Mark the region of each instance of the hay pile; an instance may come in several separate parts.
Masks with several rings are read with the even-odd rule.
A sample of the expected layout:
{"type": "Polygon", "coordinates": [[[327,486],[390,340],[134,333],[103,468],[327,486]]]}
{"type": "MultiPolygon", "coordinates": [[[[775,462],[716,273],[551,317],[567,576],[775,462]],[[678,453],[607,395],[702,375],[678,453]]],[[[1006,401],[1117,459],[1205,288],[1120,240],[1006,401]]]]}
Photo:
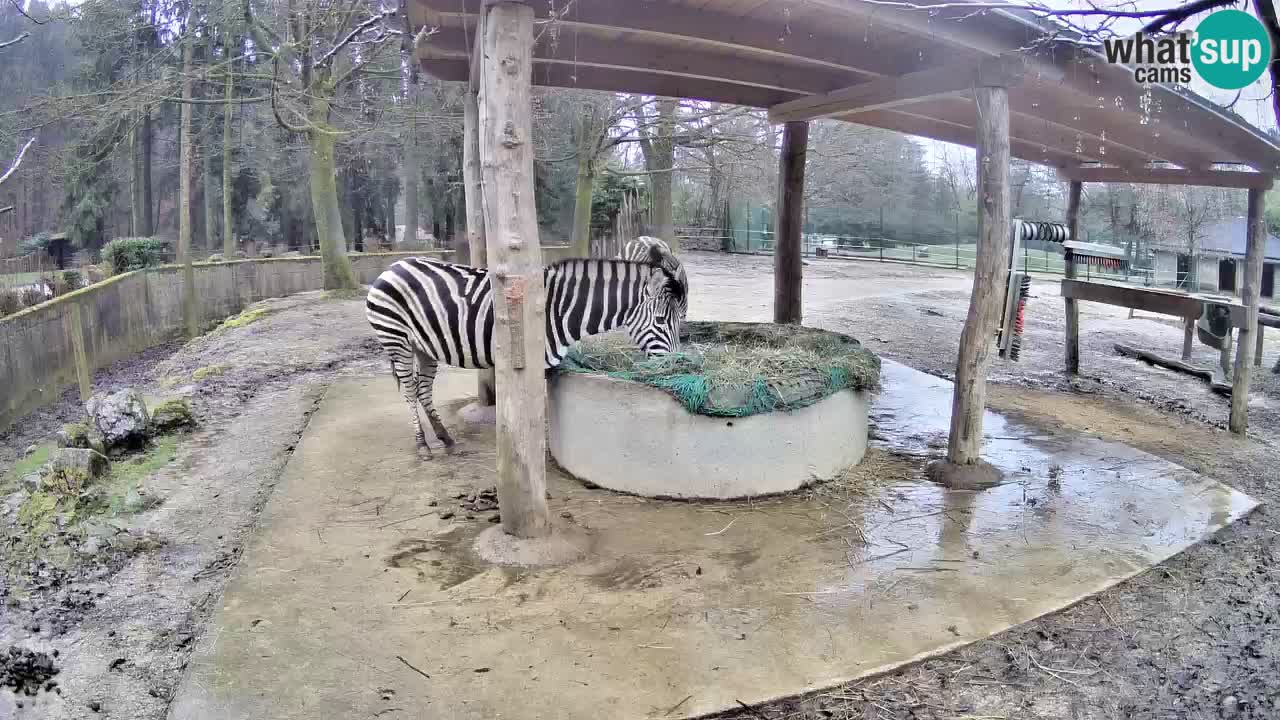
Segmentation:
{"type": "Polygon", "coordinates": [[[711,416],[736,417],[798,409],[815,403],[843,389],[867,390],[879,387],[880,359],[851,337],[806,327],[745,323],[690,322],[685,325],[679,353],[647,359],[621,332],[586,338],[569,352],[557,371],[564,373],[598,373],[651,385],[672,394],[690,412],[711,416]]]}

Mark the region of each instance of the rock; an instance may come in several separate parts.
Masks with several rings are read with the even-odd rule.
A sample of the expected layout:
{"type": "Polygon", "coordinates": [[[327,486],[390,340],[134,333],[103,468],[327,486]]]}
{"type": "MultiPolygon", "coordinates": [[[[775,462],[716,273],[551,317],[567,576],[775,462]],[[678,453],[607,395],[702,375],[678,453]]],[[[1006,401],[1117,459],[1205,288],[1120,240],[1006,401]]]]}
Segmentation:
{"type": "Polygon", "coordinates": [[[293,251],[284,252],[280,257],[293,258],[299,258],[303,256],[301,252],[295,250],[293,251]]]}
{"type": "Polygon", "coordinates": [[[45,465],[41,472],[41,489],[61,496],[77,496],[96,481],[106,476],[110,469],[110,463],[105,456],[92,449],[78,448],[60,448],[54,452],[49,463],[45,465]]]}
{"type": "Polygon", "coordinates": [[[1236,697],[1232,695],[1228,695],[1221,700],[1221,716],[1224,718],[1233,718],[1238,716],[1239,712],[1239,703],[1236,697]]]}
{"type": "Polygon", "coordinates": [[[106,451],[104,438],[98,431],[85,423],[72,423],[63,426],[56,435],[56,440],[59,447],[68,448],[83,448],[92,449],[104,454],[106,451]]]}
{"type": "Polygon", "coordinates": [[[208,256],[207,262],[222,262],[224,259],[223,255],[219,253],[215,253],[208,256]]]}
{"type": "Polygon", "coordinates": [[[33,454],[37,451],[39,446],[35,444],[31,444],[26,448],[24,452],[24,456],[29,456],[33,454]]]}
{"type": "Polygon", "coordinates": [[[56,434],[57,445],[62,448],[87,448],[89,427],[83,423],[71,423],[63,426],[56,434]]]}
{"type": "Polygon", "coordinates": [[[21,479],[21,484],[22,488],[28,491],[34,491],[39,490],[42,485],[42,476],[40,472],[36,472],[25,475],[21,479]]]}
{"type": "Polygon", "coordinates": [[[136,389],[124,389],[106,395],[98,394],[91,397],[86,406],[92,424],[102,435],[107,449],[112,450],[122,447],[129,448],[140,448],[146,441],[150,420],[142,395],[136,389]]]}
{"type": "Polygon", "coordinates": [[[165,401],[153,409],[150,422],[152,434],[164,434],[192,428],[196,423],[191,405],[187,399],[178,398],[165,401]]]}

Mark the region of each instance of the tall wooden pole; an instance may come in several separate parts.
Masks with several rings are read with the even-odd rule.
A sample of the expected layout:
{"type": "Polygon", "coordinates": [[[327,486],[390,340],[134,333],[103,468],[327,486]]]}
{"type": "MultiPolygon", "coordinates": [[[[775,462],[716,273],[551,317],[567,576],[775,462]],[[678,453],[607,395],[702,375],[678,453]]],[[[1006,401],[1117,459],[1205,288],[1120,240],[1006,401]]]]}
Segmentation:
{"type": "Polygon", "coordinates": [[[1251,188],[1248,192],[1248,228],[1244,278],[1241,299],[1246,309],[1244,326],[1238,329],[1238,342],[1233,375],[1229,428],[1235,434],[1245,434],[1248,425],[1247,406],[1253,355],[1255,350],[1254,333],[1259,331],[1258,324],[1260,291],[1264,254],[1264,245],[1267,234],[1264,222],[1264,204],[1265,190],[1251,188]]]}
{"type": "MultiPolygon", "coordinates": [[[[484,207],[480,165],[478,92],[479,88],[478,68],[480,63],[478,51],[473,57],[473,81],[465,94],[464,107],[464,160],[463,165],[466,233],[469,252],[469,265],[476,267],[488,267],[484,222],[484,207]]],[[[479,374],[477,392],[478,403],[482,406],[493,406],[495,402],[495,374],[493,370],[482,370],[479,374]]],[[[476,42],[477,52],[481,44],[478,36],[476,42]]]]}
{"type": "MultiPolygon", "coordinates": [[[[1079,371],[1079,310],[1076,300],[1069,298],[1065,300],[1066,325],[1065,342],[1065,367],[1068,375],[1076,375],[1079,371]]],[[[1082,181],[1070,181],[1066,219],[1070,240],[1078,240],[1079,217],[1082,189],[1082,181]]],[[[1068,279],[1075,279],[1075,267],[1071,254],[1068,250],[1065,254],[1064,276],[1068,279]]]]}
{"type": "Polygon", "coordinates": [[[483,212],[494,297],[495,320],[494,337],[497,389],[496,417],[498,492],[503,530],[519,538],[543,537],[550,529],[545,495],[546,435],[546,400],[544,374],[545,304],[543,272],[534,199],[534,175],[531,118],[531,60],[533,39],[533,9],[519,2],[501,1],[485,7],[478,109],[479,149],[484,196],[483,212]]]}
{"type": "Polygon", "coordinates": [[[775,217],[775,276],[774,323],[800,324],[802,319],[802,247],[804,178],[809,124],[804,121],[785,122],[779,163],[778,196],[775,217]]]}
{"type": "Polygon", "coordinates": [[[987,371],[994,332],[1000,316],[1008,264],[1011,216],[1009,181],[1010,142],[1009,137],[1009,107],[1007,86],[978,86],[974,91],[977,104],[978,241],[974,282],[967,319],[961,337],[957,362],[947,460],[954,465],[977,465],[980,460],[987,371]]]}

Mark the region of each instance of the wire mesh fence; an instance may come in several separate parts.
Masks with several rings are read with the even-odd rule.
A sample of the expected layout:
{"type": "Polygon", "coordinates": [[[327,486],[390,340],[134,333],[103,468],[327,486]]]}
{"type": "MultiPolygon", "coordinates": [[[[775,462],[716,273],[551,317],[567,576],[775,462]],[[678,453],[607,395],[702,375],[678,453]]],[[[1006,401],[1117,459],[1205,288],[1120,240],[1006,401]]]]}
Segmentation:
{"type": "MultiPolygon", "coordinates": [[[[802,236],[802,254],[806,257],[822,257],[838,259],[906,263],[964,270],[975,268],[977,256],[976,239],[956,237],[952,243],[923,242],[869,235],[844,235],[807,233],[802,236]]],[[[730,234],[723,234],[718,228],[676,227],[676,234],[684,248],[738,253],[771,255],[773,251],[773,234],[767,231],[755,230],[736,230],[730,234]]],[[[1139,284],[1164,284],[1172,286],[1182,279],[1171,274],[1167,277],[1157,275],[1153,269],[1140,267],[1106,268],[1081,263],[1077,267],[1077,276],[1084,279],[1101,279],[1139,284]]],[[[1065,265],[1061,246],[1045,242],[1037,247],[1023,246],[1015,269],[1025,272],[1065,275],[1065,265]]]]}

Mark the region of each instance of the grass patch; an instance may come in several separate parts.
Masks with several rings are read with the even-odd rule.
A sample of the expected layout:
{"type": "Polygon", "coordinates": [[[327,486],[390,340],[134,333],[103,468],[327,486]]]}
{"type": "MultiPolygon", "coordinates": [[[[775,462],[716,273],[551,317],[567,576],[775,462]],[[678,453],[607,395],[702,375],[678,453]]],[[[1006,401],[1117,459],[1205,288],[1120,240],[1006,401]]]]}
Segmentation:
{"type": "Polygon", "coordinates": [[[142,487],[145,480],[175,459],[178,449],[178,440],[176,436],[167,435],[159,437],[147,451],[126,461],[113,464],[107,486],[104,505],[106,510],[113,515],[129,514],[142,511],[154,506],[155,502],[142,492],[142,487]]]}
{"type": "Polygon", "coordinates": [[[52,443],[47,443],[40,446],[32,453],[18,460],[11,468],[9,475],[13,480],[17,480],[28,474],[38,471],[49,459],[56,445],[52,443]]]}
{"type": "Polygon", "coordinates": [[[240,313],[225,320],[215,328],[215,332],[231,329],[243,327],[258,321],[272,312],[265,306],[261,304],[254,304],[240,313]]]}
{"type": "Polygon", "coordinates": [[[192,380],[199,381],[212,377],[217,377],[226,373],[231,367],[226,364],[215,364],[196,369],[192,374],[192,380]]]}

